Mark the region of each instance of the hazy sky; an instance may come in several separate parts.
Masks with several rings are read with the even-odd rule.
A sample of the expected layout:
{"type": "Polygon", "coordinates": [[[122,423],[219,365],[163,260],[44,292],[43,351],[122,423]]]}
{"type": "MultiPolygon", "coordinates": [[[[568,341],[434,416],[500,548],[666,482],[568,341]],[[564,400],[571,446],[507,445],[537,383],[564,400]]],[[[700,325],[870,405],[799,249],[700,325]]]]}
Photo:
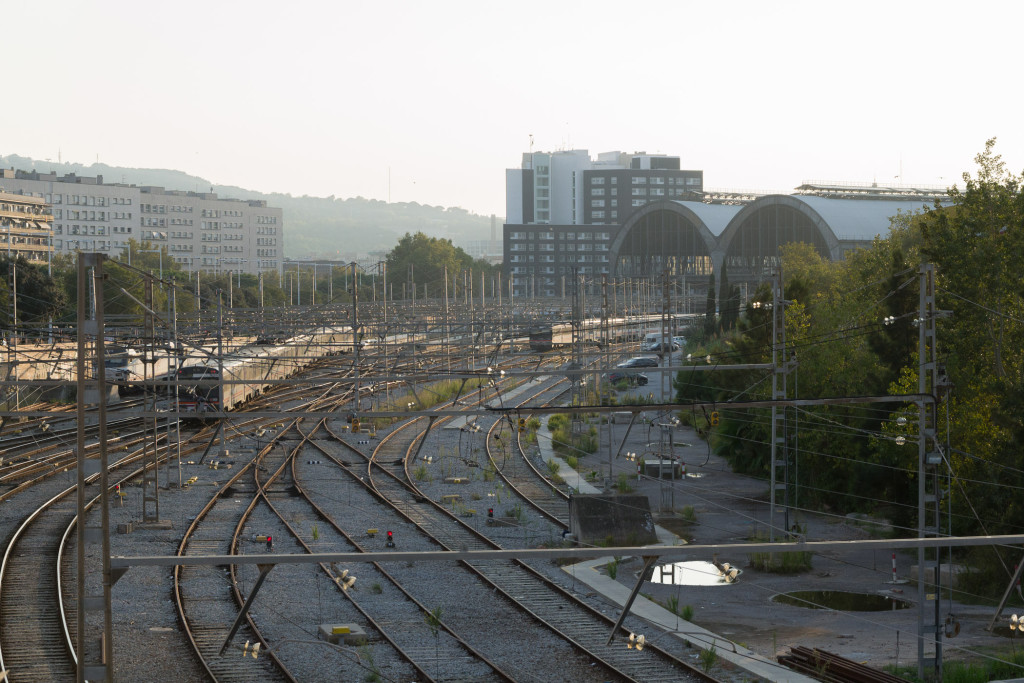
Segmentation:
{"type": "Polygon", "coordinates": [[[1020,38],[1024,4],[1014,0],[962,2],[796,2],[450,1],[390,2],[225,0],[153,2],[47,0],[3,3],[4,101],[0,108],[0,153],[88,163],[179,169],[219,183],[294,194],[385,199],[389,198],[505,215],[504,169],[518,166],[533,134],[535,150],[643,151],[680,155],[684,169],[703,169],[708,188],[788,191],[805,180],[935,184],[957,183],[989,137],[999,137],[997,148],[1014,173],[1024,170],[1020,38]]]}

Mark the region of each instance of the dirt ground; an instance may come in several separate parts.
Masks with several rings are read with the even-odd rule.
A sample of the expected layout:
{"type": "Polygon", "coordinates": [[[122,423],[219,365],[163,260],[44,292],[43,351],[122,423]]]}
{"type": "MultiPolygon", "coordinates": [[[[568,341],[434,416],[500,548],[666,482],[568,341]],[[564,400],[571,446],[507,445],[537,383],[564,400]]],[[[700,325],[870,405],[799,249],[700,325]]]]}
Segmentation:
{"type": "MultiPolygon", "coordinates": [[[[736,583],[709,587],[670,586],[646,582],[642,593],[663,603],[674,595],[681,609],[692,606],[694,623],[772,659],[797,645],[819,648],[877,667],[889,664],[917,666],[919,608],[916,579],[910,583],[911,566],[916,564],[916,551],[896,554],[897,583],[893,583],[892,552],[857,549],[814,555],[811,570],[789,576],[752,570],[746,555],[731,557],[723,552],[717,560],[744,568],[736,583]],[[907,608],[878,611],[843,611],[807,608],[777,603],[774,596],[794,591],[841,591],[869,595],[883,595],[903,601],[907,608]]],[[[723,460],[706,452],[706,444],[684,433],[681,440],[693,444],[684,454],[688,477],[674,487],[655,481],[640,482],[638,492],[647,494],[658,522],[694,544],[746,542],[768,533],[768,483],[731,473],[723,460]],[[679,512],[692,505],[695,522],[679,522],[679,512]],[[676,516],[667,512],[674,507],[676,516]]],[[[940,622],[952,615],[960,625],[959,636],[942,639],[943,661],[971,658],[975,649],[1007,648],[1007,639],[986,631],[995,608],[952,603],[943,597],[940,622]]],[[[799,524],[807,541],[864,539],[872,537],[860,523],[845,517],[794,513],[789,524],[799,524]]],[[[632,586],[641,565],[638,559],[620,567],[619,580],[632,586]]],[[[683,552],[679,560],[713,560],[698,553],[683,552]]],[[[783,515],[779,515],[778,527],[785,526],[783,515]]],[[[682,619],[678,630],[686,630],[682,619]]]]}

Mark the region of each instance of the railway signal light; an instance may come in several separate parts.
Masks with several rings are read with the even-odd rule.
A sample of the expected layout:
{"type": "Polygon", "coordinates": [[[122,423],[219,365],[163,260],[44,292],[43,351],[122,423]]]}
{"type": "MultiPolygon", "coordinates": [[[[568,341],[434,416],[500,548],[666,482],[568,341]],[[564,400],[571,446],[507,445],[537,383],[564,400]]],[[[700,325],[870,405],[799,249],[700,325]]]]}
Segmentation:
{"type": "Polygon", "coordinates": [[[526,430],[526,419],[521,417],[518,420],[518,429],[520,433],[525,432],[526,430]]]}
{"type": "Polygon", "coordinates": [[[385,533],[387,533],[386,547],[392,548],[396,547],[393,539],[393,532],[389,530],[385,533]]]}
{"type": "Polygon", "coordinates": [[[719,423],[719,414],[717,411],[713,411],[710,416],[710,424],[713,426],[717,426],[719,423]]]}
{"type": "Polygon", "coordinates": [[[271,550],[273,549],[273,545],[272,536],[268,535],[266,539],[266,544],[267,550],[271,550]]]}
{"type": "Polygon", "coordinates": [[[493,508],[488,508],[487,514],[488,518],[493,518],[494,516],[494,512],[493,508]]]}

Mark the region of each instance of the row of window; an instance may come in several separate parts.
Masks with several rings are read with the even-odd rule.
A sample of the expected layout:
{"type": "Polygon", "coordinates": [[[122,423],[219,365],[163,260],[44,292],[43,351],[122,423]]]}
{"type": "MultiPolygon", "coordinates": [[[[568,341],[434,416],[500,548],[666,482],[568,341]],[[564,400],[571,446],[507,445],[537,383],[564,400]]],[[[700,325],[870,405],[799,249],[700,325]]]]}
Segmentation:
{"type": "Polygon", "coordinates": [[[119,205],[132,205],[132,199],[127,197],[107,197],[91,195],[68,194],[65,201],[65,196],[61,194],[47,194],[45,197],[46,202],[55,205],[64,203],[74,205],[98,206],[119,205]]]}
{"type": "MultiPolygon", "coordinates": [[[[66,213],[67,220],[92,220],[103,221],[121,219],[131,219],[133,215],[129,212],[113,212],[89,210],[72,210],[68,209],[66,213]]],[[[65,211],[61,209],[54,209],[53,214],[55,219],[65,219],[65,211]]]]}
{"type": "MultiPolygon", "coordinates": [[[[557,233],[557,240],[606,240],[610,239],[610,232],[587,232],[589,231],[577,232],[573,232],[563,232],[557,233]]],[[[552,240],[556,239],[556,233],[552,232],[510,232],[510,240],[532,240],[536,239],[545,240],[552,240]]]]}
{"type": "MultiPolygon", "coordinates": [[[[608,254],[565,254],[560,258],[556,259],[555,255],[545,255],[535,256],[531,254],[529,255],[512,255],[510,258],[510,263],[548,263],[563,262],[567,263],[582,262],[608,262],[608,254]]],[[[606,250],[596,250],[599,251],[608,251],[606,250]]]]}
{"type": "MultiPolygon", "coordinates": [[[[582,275],[593,274],[610,274],[609,266],[604,266],[582,266],[575,268],[562,267],[557,269],[557,273],[564,275],[572,275],[574,271],[578,274],[582,275]]],[[[511,270],[513,276],[523,276],[552,275],[556,274],[556,268],[552,267],[546,267],[541,269],[537,269],[525,267],[513,267],[511,270]]],[[[518,288],[518,287],[527,283],[530,278],[524,277],[513,277],[513,283],[517,288],[515,291],[517,295],[523,295],[523,291],[518,288]]],[[[545,284],[555,284],[550,278],[545,284]]]]}

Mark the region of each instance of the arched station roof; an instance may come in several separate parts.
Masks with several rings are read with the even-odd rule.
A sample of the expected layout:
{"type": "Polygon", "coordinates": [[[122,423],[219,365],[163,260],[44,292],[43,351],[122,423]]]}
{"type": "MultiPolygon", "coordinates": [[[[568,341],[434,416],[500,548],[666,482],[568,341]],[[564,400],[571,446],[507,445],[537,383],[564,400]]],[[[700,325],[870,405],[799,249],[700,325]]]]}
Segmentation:
{"type": "Polygon", "coordinates": [[[925,204],[921,200],[911,201],[856,199],[835,199],[824,197],[805,195],[791,195],[792,199],[799,201],[818,214],[839,241],[869,241],[880,235],[886,235],[890,227],[890,218],[900,213],[909,214],[921,211],[925,204]]]}
{"type": "Polygon", "coordinates": [[[617,276],[642,271],[661,272],[665,268],[678,273],[675,264],[681,264],[687,274],[708,276],[727,267],[732,280],[761,281],[770,274],[778,260],[780,246],[792,242],[810,242],[824,257],[839,261],[847,251],[890,231],[890,218],[900,213],[915,213],[925,208],[922,199],[850,199],[803,195],[763,195],[746,204],[729,204],[666,200],[650,203],[630,216],[609,247],[617,276]]]}

